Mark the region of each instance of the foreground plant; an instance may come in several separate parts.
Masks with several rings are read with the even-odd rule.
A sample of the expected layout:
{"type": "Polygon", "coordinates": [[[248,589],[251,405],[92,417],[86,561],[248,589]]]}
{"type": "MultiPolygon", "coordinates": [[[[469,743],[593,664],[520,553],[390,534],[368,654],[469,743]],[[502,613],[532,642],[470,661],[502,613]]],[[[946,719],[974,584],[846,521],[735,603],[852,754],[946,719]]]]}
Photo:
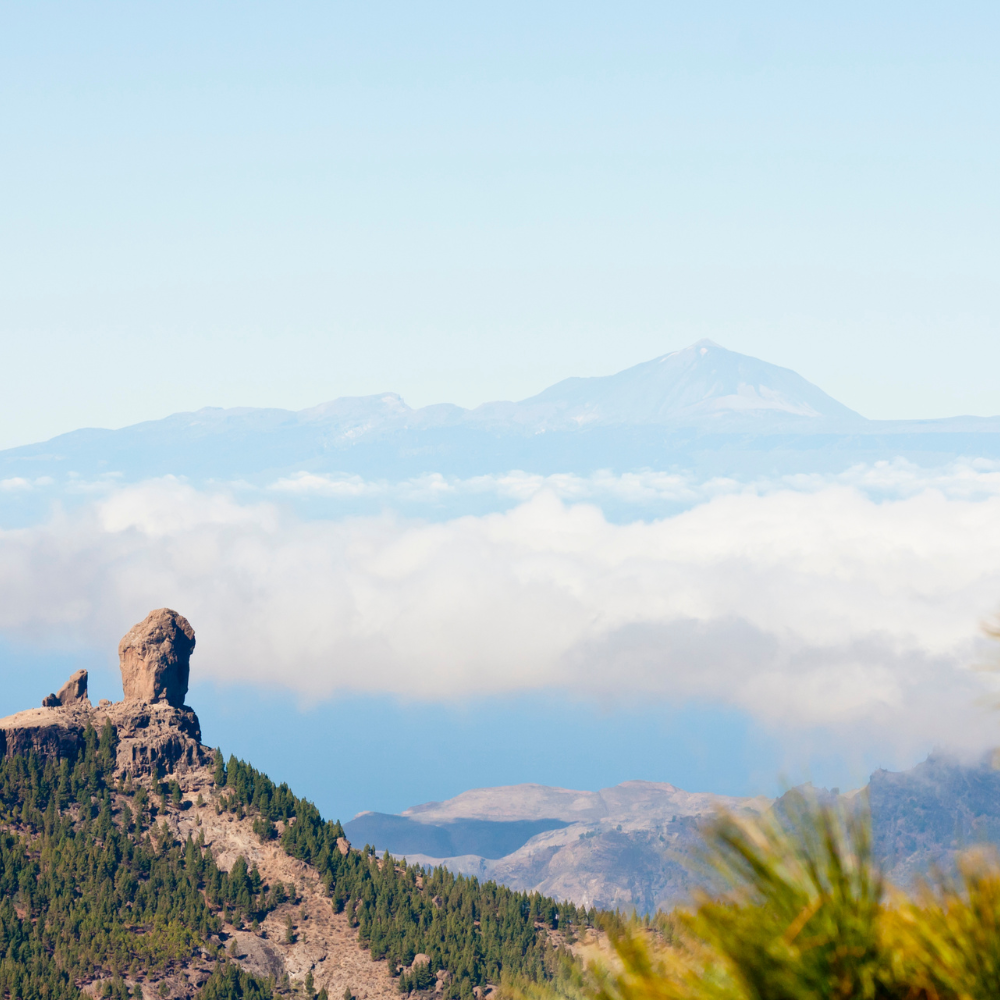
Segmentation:
{"type": "Polygon", "coordinates": [[[706,857],[728,888],[720,897],[703,896],[693,912],[683,912],[661,921],[659,934],[627,931],[613,937],[621,971],[593,970],[589,993],[597,1000],[787,1000],[866,999],[917,996],[899,977],[900,966],[883,931],[885,888],[872,854],[870,826],[863,802],[846,810],[795,794],[784,797],[781,811],[752,823],[723,813],[706,833],[706,857]]]}
{"type": "Polygon", "coordinates": [[[963,1000],[992,1000],[1000,996],[1000,866],[994,851],[974,850],[959,858],[957,877],[938,876],[933,885],[923,886],[915,901],[906,900],[886,913],[883,922],[887,945],[892,953],[898,979],[909,983],[915,995],[963,1000]]]}
{"type": "Polygon", "coordinates": [[[797,796],[784,799],[781,814],[752,823],[723,814],[707,833],[707,857],[731,887],[718,898],[702,897],[695,909],[659,918],[654,930],[625,924],[611,931],[618,969],[591,967],[579,980],[578,993],[590,1000],[886,1000],[994,1000],[1000,996],[1000,864],[995,854],[979,851],[962,856],[955,877],[938,876],[912,899],[896,893],[890,900],[872,854],[869,818],[864,808],[840,809],[797,796]]]}
{"type": "Polygon", "coordinates": [[[704,898],[687,925],[711,949],[739,986],[738,995],[771,1000],[799,998],[870,998],[893,995],[891,962],[880,932],[884,891],[883,880],[872,858],[870,826],[864,808],[839,809],[796,794],[784,797],[782,813],[751,824],[723,814],[708,833],[709,859],[734,888],[720,900],[704,898]]]}

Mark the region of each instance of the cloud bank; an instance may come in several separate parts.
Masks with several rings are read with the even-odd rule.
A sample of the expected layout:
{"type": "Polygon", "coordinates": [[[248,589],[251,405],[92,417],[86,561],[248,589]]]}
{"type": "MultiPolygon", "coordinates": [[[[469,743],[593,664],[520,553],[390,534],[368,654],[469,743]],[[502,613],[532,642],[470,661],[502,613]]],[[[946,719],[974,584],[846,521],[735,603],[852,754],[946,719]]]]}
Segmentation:
{"type": "Polygon", "coordinates": [[[542,475],[517,471],[477,476],[465,479],[434,473],[399,481],[373,480],[357,475],[303,472],[276,480],[266,488],[274,496],[339,500],[376,499],[396,504],[433,504],[459,499],[487,496],[522,503],[546,491],[568,502],[618,503],[639,507],[665,504],[691,506],[724,495],[747,492],[765,495],[780,491],[815,492],[837,485],[850,487],[873,499],[904,499],[932,489],[951,499],[979,500],[1000,495],[1000,463],[985,458],[960,458],[938,468],[925,468],[900,457],[892,461],[856,465],[836,474],[793,474],[777,477],[708,477],[689,471],[642,470],[619,475],[604,470],[586,476],[570,473],[542,475]]]}
{"type": "Polygon", "coordinates": [[[611,524],[595,504],[567,502],[545,485],[508,511],[429,524],[393,516],[305,521],[269,502],[240,502],[233,493],[200,491],[172,478],[116,488],[93,502],[32,527],[0,532],[0,631],[38,643],[82,642],[112,651],[121,634],[154,607],[173,606],[189,617],[199,634],[194,670],[202,677],[284,686],[312,700],[351,690],[437,700],[560,688],[586,698],[693,700],[735,706],[775,729],[829,728],[851,734],[877,729],[902,741],[933,740],[972,747],[991,743],[998,720],[976,704],[995,689],[993,675],[973,669],[987,655],[975,646],[981,623],[1000,606],[1000,494],[978,486],[974,501],[925,483],[897,499],[877,501],[857,484],[838,479],[720,494],[681,513],[661,520],[611,524]]]}

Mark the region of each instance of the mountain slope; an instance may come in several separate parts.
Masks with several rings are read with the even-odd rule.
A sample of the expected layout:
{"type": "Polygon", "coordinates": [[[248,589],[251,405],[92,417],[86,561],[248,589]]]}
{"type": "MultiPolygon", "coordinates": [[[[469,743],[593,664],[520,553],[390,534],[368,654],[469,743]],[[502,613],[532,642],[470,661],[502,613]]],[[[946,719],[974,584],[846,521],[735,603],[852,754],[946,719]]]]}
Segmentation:
{"type": "Polygon", "coordinates": [[[987,844],[1000,848],[1000,774],[994,754],[968,764],[944,753],[935,753],[914,768],[901,772],[875,771],[869,783],[870,802],[874,818],[874,847],[891,880],[899,885],[909,886],[936,867],[950,870],[959,851],[973,846],[987,844]]]}
{"type": "Polygon", "coordinates": [[[902,457],[934,465],[961,455],[1000,456],[1000,419],[957,418],[951,421],[867,421],[792,371],[728,350],[706,341],[606,377],[567,379],[524,401],[488,403],[469,411],[446,403],[412,410],[396,393],[340,399],[297,412],[274,409],[205,409],[114,430],[81,429],[44,442],[0,452],[0,481],[69,483],[115,474],[119,482],[166,475],[186,476],[195,482],[241,481],[263,487],[301,471],[396,481],[432,473],[465,478],[520,470],[541,474],[681,468],[726,475],[841,470],[853,464],[902,457]]]}
{"type": "MultiPolygon", "coordinates": [[[[347,830],[359,829],[378,848],[395,851],[399,842],[422,827],[440,834],[439,841],[448,843],[447,832],[471,820],[492,828],[516,821],[557,822],[563,825],[529,836],[505,857],[471,849],[459,855],[409,854],[413,860],[499,881],[518,890],[539,892],[587,906],[653,911],[687,901],[693,889],[710,884],[694,860],[701,843],[699,828],[719,807],[749,816],[767,811],[773,803],[765,798],[737,799],[683,791],[667,784],[633,781],[597,793],[529,785],[473,789],[445,802],[417,805],[394,817],[364,814],[345,826],[347,830]]],[[[871,807],[875,853],[892,883],[907,889],[936,866],[949,870],[960,850],[983,842],[1000,847],[1000,775],[991,756],[969,764],[939,753],[906,772],[875,771],[867,788],[871,807]]]]}
{"type": "Polygon", "coordinates": [[[405,844],[416,844],[422,828],[446,845],[457,839],[450,834],[470,822],[481,824],[481,843],[488,846],[492,832],[514,823],[549,823],[551,828],[528,836],[509,854],[499,857],[474,848],[467,834],[468,851],[449,855],[406,852],[408,857],[422,864],[441,865],[484,879],[495,879],[519,891],[535,891],[584,906],[649,912],[688,900],[694,888],[708,884],[704,876],[688,864],[700,841],[700,825],[720,808],[744,815],[760,814],[769,808],[772,800],[762,797],[744,799],[684,791],[666,783],[631,781],[596,792],[578,791],[532,784],[470,790],[446,802],[417,805],[394,817],[363,813],[344,827],[352,837],[362,836],[376,847],[398,853],[405,844]]]}
{"type": "Polygon", "coordinates": [[[125,1000],[153,987],[162,998],[204,995],[204,1000],[265,1000],[305,989],[327,1000],[331,989],[355,994],[361,1000],[435,990],[446,1000],[468,1000],[505,976],[537,981],[553,976],[569,938],[592,924],[592,916],[568,904],[436,870],[432,872],[352,849],[339,822],[325,821],[316,808],[245,763],[205,748],[197,715],[184,704],[196,634],[185,617],[162,607],[129,630],[119,645],[124,699],[90,705],[86,671],[79,671],[41,706],[0,720],[0,994],[23,1000],[76,1000],[82,992],[125,1000]]]}
{"type": "Polygon", "coordinates": [[[471,413],[470,418],[501,420],[501,416],[537,430],[563,429],[596,425],[688,424],[710,428],[725,424],[747,430],[774,418],[799,418],[863,424],[865,419],[792,371],[726,349],[707,339],[679,351],[673,352],[609,376],[565,379],[535,396],[515,404],[488,404],[471,413]]]}

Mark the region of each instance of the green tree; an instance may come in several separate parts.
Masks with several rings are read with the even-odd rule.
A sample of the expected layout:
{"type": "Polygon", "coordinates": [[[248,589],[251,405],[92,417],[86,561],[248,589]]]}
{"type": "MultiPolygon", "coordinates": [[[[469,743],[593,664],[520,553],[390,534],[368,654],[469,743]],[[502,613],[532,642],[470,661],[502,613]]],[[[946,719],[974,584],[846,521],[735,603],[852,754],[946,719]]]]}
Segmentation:
{"type": "Polygon", "coordinates": [[[214,756],[214,770],[213,779],[216,786],[223,787],[226,783],[227,779],[226,768],[223,756],[220,750],[216,748],[214,756]]]}

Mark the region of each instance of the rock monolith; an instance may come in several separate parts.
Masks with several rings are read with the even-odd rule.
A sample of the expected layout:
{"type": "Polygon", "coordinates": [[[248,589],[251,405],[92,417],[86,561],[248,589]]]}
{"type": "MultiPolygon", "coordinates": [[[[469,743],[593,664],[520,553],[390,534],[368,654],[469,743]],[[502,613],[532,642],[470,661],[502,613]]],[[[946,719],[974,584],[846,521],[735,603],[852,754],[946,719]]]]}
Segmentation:
{"type": "Polygon", "coordinates": [[[195,633],[187,619],[171,609],[163,608],[151,612],[144,620],[133,627],[122,639],[119,645],[119,653],[125,702],[152,703],[165,702],[176,707],[182,707],[188,690],[190,656],[195,644],[195,633]]]}

